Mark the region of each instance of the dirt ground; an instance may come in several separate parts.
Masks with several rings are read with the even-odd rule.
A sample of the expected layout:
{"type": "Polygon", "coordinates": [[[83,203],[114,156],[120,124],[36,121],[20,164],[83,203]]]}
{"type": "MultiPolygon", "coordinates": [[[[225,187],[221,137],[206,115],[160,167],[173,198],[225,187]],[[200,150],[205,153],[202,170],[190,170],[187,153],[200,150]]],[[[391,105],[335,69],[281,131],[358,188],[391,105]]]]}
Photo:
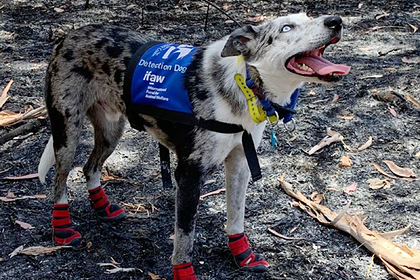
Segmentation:
{"type": "MultiPolygon", "coordinates": [[[[290,134],[281,125],[275,128],[279,135],[278,148],[271,148],[268,130],[258,151],[264,178],[248,187],[246,213],[246,230],[256,250],[264,253],[271,266],[269,272],[260,275],[243,273],[236,268],[227,248],[223,228],[226,220],[224,194],[207,197],[200,205],[194,252],[196,270],[201,279],[365,279],[372,255],[352,237],[320,224],[301,211],[290,206],[292,199],[283,192],[277,180],[282,173],[287,173],[289,181],[307,195],[315,191],[325,194],[325,204],[337,212],[351,200],[350,212],[362,212],[369,218],[366,223],[371,228],[381,231],[395,230],[411,224],[411,229],[396,240],[420,250],[420,183],[392,179],[390,189],[371,190],[366,180],[372,178],[383,178],[372,165],[373,160],[385,167],[382,161],[389,160],[420,173],[420,110],[400,97],[407,93],[420,100],[420,32],[413,33],[413,27],[420,27],[420,4],[416,1],[308,1],[233,1],[213,1],[241,24],[247,23],[251,17],[262,15],[270,17],[305,11],[310,15],[333,14],[342,16],[345,23],[345,32],[341,42],[328,48],[326,56],[336,63],[345,63],[352,66],[352,72],[340,82],[330,85],[307,85],[300,98],[295,119],[298,128],[290,134]],[[373,136],[373,145],[362,152],[350,152],[342,143],[336,143],[310,157],[306,152],[326,135],[327,126],[341,133],[349,147],[356,148],[373,136]],[[268,227],[290,237],[302,238],[302,240],[285,240],[268,233],[268,227]],[[344,154],[353,159],[353,166],[347,168],[339,167],[339,161],[344,154]],[[358,182],[357,190],[349,195],[342,191],[353,182],[358,182]],[[332,101],[335,94],[339,96],[337,103],[332,101]]],[[[46,194],[46,199],[28,199],[11,202],[0,202],[0,279],[150,279],[149,271],[166,279],[172,279],[170,261],[174,215],[174,191],[161,187],[157,145],[151,138],[128,127],[117,149],[106,163],[106,170],[122,180],[106,182],[106,189],[113,201],[128,205],[129,217],[120,223],[111,225],[99,223],[90,208],[84,183],[85,179],[80,171],[92,147],[92,133],[87,123],[68,184],[73,218],[84,238],[80,247],[58,251],[50,255],[8,257],[19,246],[52,246],[50,220],[52,204],[50,186],[54,172],[49,173],[48,187],[36,179],[18,181],[0,180],[0,197],[12,191],[16,196],[46,194]],[[112,258],[125,268],[138,268],[132,272],[109,274],[97,263],[109,263],[112,258]],[[35,229],[26,230],[15,224],[16,219],[31,224],[35,229]]],[[[92,0],[88,9],[84,9],[84,1],[54,1],[0,0],[0,84],[3,88],[11,78],[15,81],[9,93],[11,97],[2,110],[20,111],[26,103],[38,108],[43,105],[44,72],[55,40],[72,29],[92,23],[109,23],[133,28],[162,40],[200,45],[228,34],[236,27],[221,13],[210,7],[207,25],[205,30],[207,4],[200,1],[182,1],[176,6],[171,1],[92,0]]],[[[36,173],[38,161],[50,135],[49,124],[45,122],[31,133],[6,142],[0,148],[0,177],[36,173]]],[[[222,166],[202,190],[203,194],[223,187],[224,174],[222,166]]],[[[377,258],[367,279],[392,279],[377,258]]],[[[0,129],[0,136],[18,127],[22,124],[0,129]]]]}

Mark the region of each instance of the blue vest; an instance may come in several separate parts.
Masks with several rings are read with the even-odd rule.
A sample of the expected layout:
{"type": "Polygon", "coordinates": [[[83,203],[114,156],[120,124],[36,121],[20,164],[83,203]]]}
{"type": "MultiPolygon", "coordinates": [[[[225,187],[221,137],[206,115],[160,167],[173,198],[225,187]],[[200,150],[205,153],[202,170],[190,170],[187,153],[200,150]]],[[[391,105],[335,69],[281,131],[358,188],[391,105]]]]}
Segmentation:
{"type": "Polygon", "coordinates": [[[131,102],[135,104],[152,106],[168,110],[193,114],[191,103],[187,91],[184,87],[184,75],[192,61],[192,57],[198,48],[190,45],[182,45],[167,43],[156,43],[145,51],[138,60],[131,81],[131,102]]]}

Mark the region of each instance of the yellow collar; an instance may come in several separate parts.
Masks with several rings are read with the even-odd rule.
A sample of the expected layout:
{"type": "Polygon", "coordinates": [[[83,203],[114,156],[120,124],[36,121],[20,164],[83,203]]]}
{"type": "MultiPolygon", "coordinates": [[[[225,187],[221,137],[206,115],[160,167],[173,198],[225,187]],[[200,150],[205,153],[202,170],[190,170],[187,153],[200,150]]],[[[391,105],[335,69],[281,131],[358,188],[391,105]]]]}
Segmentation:
{"type": "Polygon", "coordinates": [[[257,103],[258,100],[254,93],[246,84],[245,80],[241,74],[238,73],[234,75],[234,78],[239,88],[240,88],[246,99],[248,104],[248,107],[251,117],[255,123],[260,123],[266,120],[266,114],[262,107],[258,106],[257,103]]]}
{"type": "MultiPolygon", "coordinates": [[[[267,114],[262,107],[257,105],[258,99],[252,90],[248,87],[244,78],[241,74],[238,73],[233,76],[238,86],[241,90],[245,97],[247,101],[250,114],[254,122],[259,123],[264,122],[262,121],[268,120],[272,123],[278,122],[278,115],[276,114],[267,118],[267,114]]],[[[243,57],[241,54],[238,58],[238,64],[243,63],[243,57]]]]}

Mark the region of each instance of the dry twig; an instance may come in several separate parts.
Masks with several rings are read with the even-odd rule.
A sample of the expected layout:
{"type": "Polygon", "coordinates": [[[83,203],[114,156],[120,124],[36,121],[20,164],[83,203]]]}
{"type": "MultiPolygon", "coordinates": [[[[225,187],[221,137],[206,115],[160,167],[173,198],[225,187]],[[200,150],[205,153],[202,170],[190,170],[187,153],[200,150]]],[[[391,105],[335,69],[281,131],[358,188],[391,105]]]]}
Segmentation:
{"type": "Polygon", "coordinates": [[[112,269],[108,269],[104,272],[107,274],[113,274],[119,272],[130,272],[138,270],[142,272],[144,272],[140,269],[134,268],[121,268],[119,265],[121,264],[116,262],[111,258],[111,263],[98,263],[99,266],[104,267],[113,267],[112,269]]]}
{"type": "Polygon", "coordinates": [[[344,138],[340,133],[333,131],[329,128],[327,128],[327,134],[329,134],[325,137],[309,151],[308,152],[309,155],[311,155],[325,147],[335,142],[340,142],[344,140],[344,138]]]}
{"type": "Polygon", "coordinates": [[[286,236],[282,234],[281,234],[274,230],[270,228],[268,228],[268,232],[269,232],[274,235],[283,239],[288,240],[303,240],[303,238],[292,237],[286,236]]]}
{"type": "Polygon", "coordinates": [[[373,137],[371,136],[369,136],[368,140],[366,141],[368,142],[366,142],[359,147],[358,147],[357,151],[359,151],[359,152],[364,150],[371,146],[373,141],[373,137]]]}
{"type": "Polygon", "coordinates": [[[8,111],[1,111],[0,118],[0,127],[3,126],[7,126],[16,124],[24,120],[35,118],[43,117],[47,114],[47,110],[45,106],[43,106],[36,109],[32,109],[30,108],[24,113],[15,113],[8,111]]]}
{"type": "Polygon", "coordinates": [[[200,200],[204,200],[206,197],[219,194],[226,191],[226,189],[225,188],[221,188],[221,189],[216,190],[205,194],[200,196],[200,200]]]}
{"type": "Polygon", "coordinates": [[[220,12],[226,16],[231,20],[239,27],[241,27],[241,25],[232,17],[215,4],[210,1],[206,0],[201,0],[206,3],[207,3],[207,4],[212,6],[220,12]]]}
{"type": "Polygon", "coordinates": [[[416,107],[420,109],[420,102],[413,97],[413,96],[408,93],[406,93],[405,96],[406,96],[406,100],[410,102],[416,107]]]}
{"type": "Polygon", "coordinates": [[[28,135],[29,133],[33,133],[37,131],[41,128],[46,124],[46,120],[42,119],[33,119],[31,120],[30,120],[26,123],[6,133],[1,134],[0,137],[0,145],[1,145],[14,138],[22,134],[24,134],[28,135]]]}
{"type": "Polygon", "coordinates": [[[23,245],[14,250],[13,252],[9,254],[10,259],[18,254],[30,255],[35,256],[40,255],[49,254],[61,249],[70,248],[74,248],[71,246],[54,246],[50,247],[36,246],[24,248],[23,245]]]}

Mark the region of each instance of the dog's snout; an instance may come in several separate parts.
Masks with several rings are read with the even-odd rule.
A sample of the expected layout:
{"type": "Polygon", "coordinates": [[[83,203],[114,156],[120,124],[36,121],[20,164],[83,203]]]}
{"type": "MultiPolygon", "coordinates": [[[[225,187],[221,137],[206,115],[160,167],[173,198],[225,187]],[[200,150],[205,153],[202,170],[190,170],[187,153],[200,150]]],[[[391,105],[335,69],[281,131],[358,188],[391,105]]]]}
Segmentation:
{"type": "Polygon", "coordinates": [[[330,16],[325,19],[324,24],[327,27],[336,30],[340,30],[342,27],[342,21],[341,17],[337,16],[330,16]]]}

